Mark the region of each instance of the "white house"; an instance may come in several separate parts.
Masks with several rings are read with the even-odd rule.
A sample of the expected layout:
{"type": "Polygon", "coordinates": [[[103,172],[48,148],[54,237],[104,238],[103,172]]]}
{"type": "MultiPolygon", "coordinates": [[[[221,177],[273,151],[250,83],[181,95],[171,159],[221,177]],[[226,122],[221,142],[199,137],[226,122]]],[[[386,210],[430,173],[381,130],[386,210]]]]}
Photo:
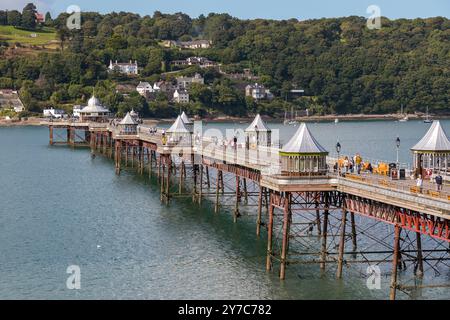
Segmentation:
{"type": "Polygon", "coordinates": [[[136,88],[136,90],[141,96],[145,96],[149,93],[151,93],[155,92],[155,91],[150,83],[146,82],[140,82],[136,88]]]}
{"type": "Polygon", "coordinates": [[[112,60],[110,60],[110,64],[108,68],[111,71],[118,71],[125,74],[132,75],[138,75],[138,65],[136,60],[134,63],[130,60],[129,63],[118,63],[116,59],[116,61],[114,64],[112,60]]]}
{"type": "Polygon", "coordinates": [[[64,117],[65,111],[63,110],[51,108],[49,108],[43,110],[43,116],[46,117],[60,119],[64,117]]]}
{"type": "Polygon", "coordinates": [[[195,40],[191,41],[179,42],[179,46],[182,48],[197,49],[199,49],[204,48],[202,49],[210,48],[211,44],[211,41],[207,40],[195,40]]]}
{"type": "Polygon", "coordinates": [[[245,95],[251,97],[256,100],[269,99],[273,99],[273,94],[267,89],[262,85],[256,83],[253,85],[247,85],[245,89],[245,95]]]}
{"type": "Polygon", "coordinates": [[[185,89],[189,89],[192,83],[195,83],[204,84],[204,78],[198,73],[197,73],[193,76],[195,77],[177,77],[176,79],[178,87],[179,88],[185,89]]]}
{"type": "Polygon", "coordinates": [[[189,103],[189,94],[186,90],[180,89],[175,90],[175,91],[173,95],[173,101],[179,103],[189,103]]]}
{"type": "Polygon", "coordinates": [[[83,106],[79,105],[74,105],[73,110],[73,116],[79,118],[80,116],[80,112],[83,108],[83,106]]]}

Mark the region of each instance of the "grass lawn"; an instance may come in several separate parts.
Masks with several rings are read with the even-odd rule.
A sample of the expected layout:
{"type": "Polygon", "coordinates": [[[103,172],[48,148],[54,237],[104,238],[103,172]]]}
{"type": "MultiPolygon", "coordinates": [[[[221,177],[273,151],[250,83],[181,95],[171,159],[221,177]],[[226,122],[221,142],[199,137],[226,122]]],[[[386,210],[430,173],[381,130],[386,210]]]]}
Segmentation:
{"type": "Polygon", "coordinates": [[[0,26],[0,40],[5,40],[9,43],[13,44],[18,42],[24,45],[43,45],[47,44],[51,41],[56,39],[56,31],[52,28],[44,27],[40,30],[36,31],[25,30],[16,28],[12,26],[0,26]],[[37,35],[34,37],[31,35],[37,35]]]}

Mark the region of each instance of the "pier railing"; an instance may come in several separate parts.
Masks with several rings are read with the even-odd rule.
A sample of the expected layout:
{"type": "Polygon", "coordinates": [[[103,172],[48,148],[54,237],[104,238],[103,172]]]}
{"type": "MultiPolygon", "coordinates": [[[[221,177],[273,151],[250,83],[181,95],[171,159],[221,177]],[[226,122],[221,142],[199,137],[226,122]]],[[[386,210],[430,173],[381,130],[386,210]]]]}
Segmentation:
{"type": "Polygon", "coordinates": [[[386,178],[382,178],[378,176],[371,174],[358,175],[356,174],[346,174],[345,177],[339,177],[340,181],[350,180],[348,181],[360,182],[381,188],[403,193],[416,196],[416,197],[433,199],[438,200],[442,200],[448,202],[450,199],[450,192],[446,189],[441,190],[437,190],[431,183],[427,183],[424,187],[420,188],[416,186],[413,180],[393,180],[386,178]]]}

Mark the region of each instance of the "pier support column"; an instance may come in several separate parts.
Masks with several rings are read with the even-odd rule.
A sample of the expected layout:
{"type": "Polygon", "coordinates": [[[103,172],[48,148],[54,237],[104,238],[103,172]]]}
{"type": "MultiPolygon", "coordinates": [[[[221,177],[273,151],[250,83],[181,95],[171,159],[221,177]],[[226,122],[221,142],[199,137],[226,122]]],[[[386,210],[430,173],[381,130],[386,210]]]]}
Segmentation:
{"type": "Polygon", "coordinates": [[[112,158],[113,154],[113,147],[114,141],[112,136],[112,132],[107,133],[109,134],[109,158],[112,158]]]}
{"type": "Polygon", "coordinates": [[[153,150],[149,149],[148,150],[148,162],[149,166],[148,170],[149,174],[149,178],[151,178],[153,163],[153,150]]]}
{"type": "Polygon", "coordinates": [[[139,173],[142,175],[144,171],[144,150],[142,140],[139,141],[138,152],[139,169],[139,173]]]}
{"type": "Polygon", "coordinates": [[[161,182],[161,173],[162,169],[161,156],[160,154],[159,156],[156,161],[157,161],[158,170],[157,177],[159,179],[157,179],[160,184],[161,182]]]}
{"type": "Polygon", "coordinates": [[[220,186],[222,194],[224,194],[225,190],[224,186],[223,171],[220,171],[220,186]]]}
{"type": "Polygon", "coordinates": [[[128,164],[129,150],[129,146],[127,141],[125,141],[125,165],[127,168],[128,164]]]}
{"type": "Polygon", "coordinates": [[[243,190],[245,202],[247,205],[248,201],[248,197],[247,184],[247,179],[245,178],[243,178],[243,190]]]}
{"type": "Polygon", "coordinates": [[[90,146],[91,140],[91,135],[89,130],[88,129],[87,127],[84,132],[84,139],[86,144],[90,146]]]}
{"type": "MultiPolygon", "coordinates": [[[[270,271],[272,266],[272,262],[273,234],[273,222],[274,216],[273,218],[274,211],[274,207],[270,200],[269,210],[268,225],[268,235],[267,248],[266,267],[266,271],[270,271]]],[[[272,195],[269,196],[272,197],[272,195]]]]}
{"type": "MultiPolygon", "coordinates": [[[[192,201],[194,204],[197,200],[197,192],[198,190],[197,185],[198,181],[197,176],[198,165],[197,164],[193,164],[193,173],[194,183],[193,188],[192,201]]],[[[191,158],[194,159],[194,157],[191,158]]],[[[194,161],[191,162],[194,163],[194,161]]]]}
{"type": "Polygon", "coordinates": [[[216,189],[215,200],[215,213],[218,213],[219,211],[219,199],[220,181],[220,175],[221,171],[217,169],[216,189]]]}
{"type": "Polygon", "coordinates": [[[282,249],[281,252],[280,279],[283,280],[285,279],[285,272],[287,261],[287,256],[289,239],[290,227],[291,212],[290,207],[291,198],[290,193],[285,193],[284,204],[283,227],[282,249]]]}
{"type": "Polygon", "coordinates": [[[160,180],[160,197],[161,203],[164,199],[164,191],[165,191],[164,187],[165,181],[164,182],[165,172],[165,164],[163,163],[163,159],[160,155],[160,167],[161,171],[160,180]]]}
{"type": "Polygon", "coordinates": [[[179,176],[179,192],[180,196],[182,193],[182,189],[184,177],[184,172],[183,168],[184,164],[184,161],[182,160],[180,165],[179,176]]]}
{"type": "Polygon", "coordinates": [[[165,200],[166,204],[168,204],[170,199],[170,182],[172,162],[170,155],[165,158],[165,159],[167,163],[167,174],[165,186],[165,200]]]}
{"type": "Polygon", "coordinates": [[[326,267],[327,253],[327,243],[328,223],[329,212],[328,207],[329,205],[327,199],[328,201],[328,196],[326,196],[325,207],[323,219],[323,227],[322,238],[321,255],[321,259],[320,268],[324,271],[326,267]]]}
{"type": "Polygon", "coordinates": [[[415,275],[420,278],[422,278],[424,274],[423,259],[422,247],[421,240],[421,236],[420,232],[416,232],[416,236],[417,254],[417,263],[415,267],[415,275]]]}
{"type": "Polygon", "coordinates": [[[239,216],[239,209],[240,191],[240,181],[239,176],[236,175],[236,192],[235,205],[233,217],[233,221],[236,223],[239,216]]]}
{"type": "Polygon", "coordinates": [[[71,145],[71,127],[69,126],[67,126],[66,131],[66,141],[67,145],[71,145]]]}
{"type": "Polygon", "coordinates": [[[120,174],[121,168],[121,152],[122,154],[121,142],[120,140],[116,140],[115,143],[115,164],[116,174],[120,174]]]}
{"type": "Polygon", "coordinates": [[[211,187],[210,183],[209,168],[208,166],[205,167],[206,171],[206,181],[208,189],[208,191],[211,187]]]}
{"type": "Polygon", "coordinates": [[[54,144],[53,131],[54,127],[53,129],[53,126],[49,126],[49,144],[52,145],[54,144]]]}
{"type": "Polygon", "coordinates": [[[198,203],[200,206],[202,202],[203,190],[203,172],[204,168],[202,163],[200,166],[200,175],[199,192],[198,203]]]}
{"type": "Polygon", "coordinates": [[[350,215],[351,223],[352,239],[353,251],[356,256],[357,244],[357,236],[356,231],[355,216],[353,212],[351,212],[350,215]]]}
{"type": "Polygon", "coordinates": [[[395,300],[396,296],[397,283],[398,267],[400,248],[400,236],[401,230],[400,226],[397,224],[395,225],[394,238],[394,248],[392,266],[391,282],[390,287],[390,300],[395,300]]]}
{"type": "Polygon", "coordinates": [[[319,198],[319,193],[316,193],[315,207],[316,209],[316,225],[319,238],[320,237],[322,232],[321,227],[320,209],[319,208],[319,201],[318,196],[319,198]]]}
{"type": "Polygon", "coordinates": [[[337,274],[336,275],[338,279],[342,278],[343,263],[345,246],[345,241],[346,221],[347,211],[345,207],[345,205],[342,209],[341,231],[340,237],[339,250],[338,257],[338,261],[337,274]]]}
{"type": "Polygon", "coordinates": [[[257,217],[256,226],[256,235],[259,236],[260,236],[261,221],[262,205],[262,201],[263,187],[259,186],[258,205],[257,217]]]}
{"type": "Polygon", "coordinates": [[[103,134],[102,132],[103,140],[103,154],[106,155],[107,155],[108,145],[108,132],[104,132],[103,134]]]}

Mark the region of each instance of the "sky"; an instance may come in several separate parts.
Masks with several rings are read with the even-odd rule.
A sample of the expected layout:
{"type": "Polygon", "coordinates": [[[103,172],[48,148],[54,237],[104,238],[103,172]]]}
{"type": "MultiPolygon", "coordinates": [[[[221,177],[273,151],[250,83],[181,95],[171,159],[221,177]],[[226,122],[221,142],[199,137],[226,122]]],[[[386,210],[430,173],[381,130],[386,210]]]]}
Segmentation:
{"type": "Polygon", "coordinates": [[[369,17],[370,13],[365,12],[370,5],[377,5],[380,9],[381,15],[392,19],[443,16],[450,18],[450,0],[125,0],[12,0],[0,0],[0,9],[22,9],[26,3],[33,1],[41,12],[50,11],[53,17],[64,11],[71,5],[78,5],[82,11],[96,11],[102,13],[124,11],[138,13],[142,15],[152,15],[154,11],[160,11],[164,13],[184,12],[193,17],[212,12],[221,13],[228,13],[233,16],[243,19],[265,18],[270,19],[286,19],[295,18],[301,20],[328,17],[339,17],[353,15],[369,17]]]}

